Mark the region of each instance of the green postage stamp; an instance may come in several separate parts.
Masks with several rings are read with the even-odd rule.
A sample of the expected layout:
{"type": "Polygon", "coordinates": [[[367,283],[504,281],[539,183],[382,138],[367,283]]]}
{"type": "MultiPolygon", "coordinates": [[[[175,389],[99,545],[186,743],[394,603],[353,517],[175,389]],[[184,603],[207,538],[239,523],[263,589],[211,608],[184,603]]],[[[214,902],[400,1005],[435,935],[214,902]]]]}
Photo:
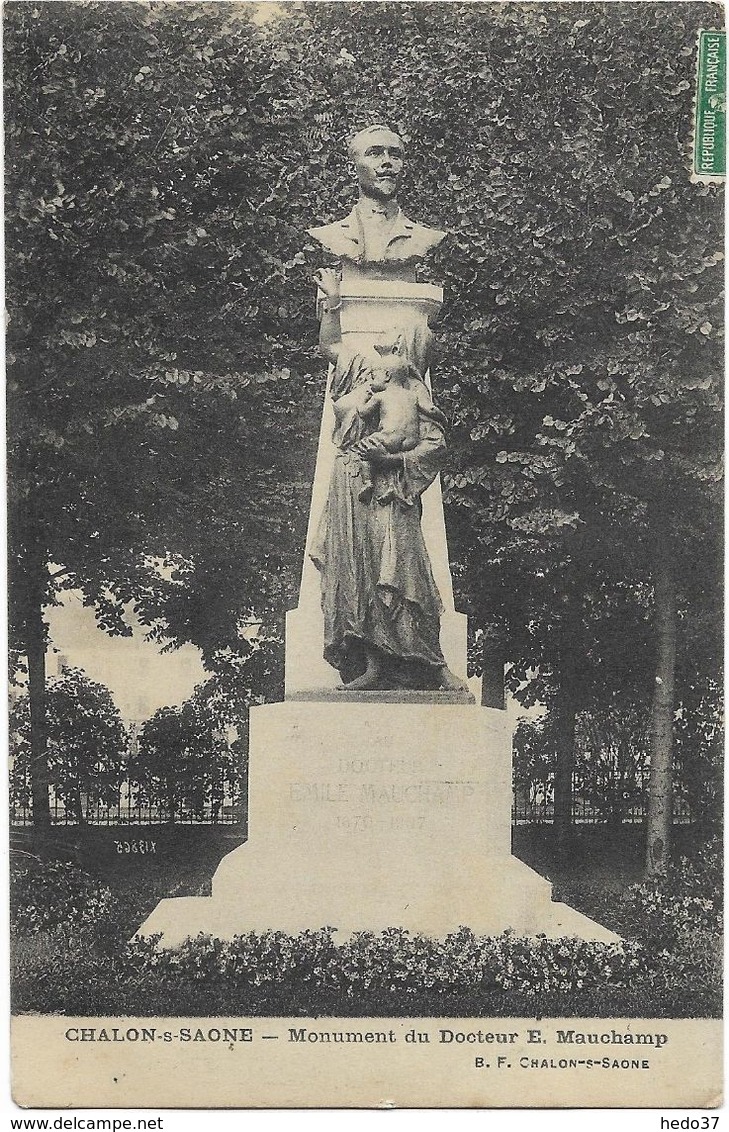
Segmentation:
{"type": "Polygon", "coordinates": [[[725,178],[726,174],[726,32],[702,29],[699,33],[698,48],[695,125],[693,153],[693,179],[701,181],[725,178]]]}

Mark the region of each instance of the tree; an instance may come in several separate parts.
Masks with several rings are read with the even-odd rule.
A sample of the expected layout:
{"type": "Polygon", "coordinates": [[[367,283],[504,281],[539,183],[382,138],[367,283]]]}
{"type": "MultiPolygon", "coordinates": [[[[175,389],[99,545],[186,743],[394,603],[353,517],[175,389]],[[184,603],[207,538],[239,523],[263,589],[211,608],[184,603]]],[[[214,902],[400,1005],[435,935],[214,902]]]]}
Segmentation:
{"type": "MultiPolygon", "coordinates": [[[[108,806],[118,802],[120,785],[127,752],[128,736],[109,689],[89,679],[80,669],[66,669],[61,676],[49,680],[45,689],[49,784],[73,821],[81,825],[87,820],[89,808],[97,804],[108,806]]],[[[36,799],[32,792],[31,761],[32,757],[30,699],[25,694],[15,702],[10,718],[10,748],[11,762],[10,793],[12,802],[32,809],[36,799]]]]}
{"type": "MultiPolygon", "coordinates": [[[[660,8],[622,9],[619,14],[589,5],[543,16],[542,23],[563,27],[561,46],[518,10],[506,13],[513,33],[501,52],[487,52],[477,34],[470,41],[485,59],[499,95],[498,122],[510,121],[524,147],[514,153],[510,136],[495,138],[484,129],[484,157],[458,172],[458,257],[445,262],[463,282],[457,320],[476,333],[459,343],[462,364],[452,405],[464,431],[463,466],[451,480],[450,498],[470,514],[471,546],[486,549],[486,570],[461,584],[481,588],[489,567],[497,571],[478,605],[501,608],[500,623],[524,627],[523,639],[539,646],[517,666],[561,671],[553,602],[540,619],[553,627],[534,634],[534,608],[527,595],[549,592],[541,562],[546,549],[562,544],[552,562],[585,579],[601,545],[610,549],[599,579],[619,598],[653,611],[655,660],[634,689],[641,700],[658,675],[663,693],[654,704],[653,782],[649,867],[661,867],[668,849],[671,718],[674,708],[669,691],[676,617],[705,620],[705,599],[717,592],[713,583],[703,591],[694,585],[695,565],[715,543],[720,426],[721,314],[717,269],[722,259],[719,220],[712,189],[689,184],[686,174],[694,19],[716,19],[711,9],[678,7],[670,29],[660,8]],[[625,93],[648,38],[657,46],[647,69],[661,75],[637,129],[625,93]],[[543,99],[518,102],[504,68],[526,58],[533,67],[535,51],[550,76],[543,99]],[[511,574],[498,592],[504,557],[513,566],[519,533],[532,534],[538,561],[536,584],[519,585],[511,574]],[[550,119],[560,122],[565,165],[535,135],[550,119]],[[491,185],[488,209],[478,211],[476,183],[491,185]],[[653,175],[650,153],[666,154],[660,179],[653,175]],[[578,549],[571,534],[583,529],[578,549]]],[[[630,610],[623,629],[636,622],[641,650],[646,636],[630,610]]],[[[624,631],[622,652],[631,654],[635,638],[624,631]]],[[[597,588],[582,592],[585,607],[594,606],[597,588]]],[[[568,671],[562,685],[574,689],[574,675],[568,671]]],[[[608,659],[599,647],[591,662],[608,659]]],[[[564,778],[570,778],[568,743],[564,778]]]]}
{"type": "Polygon", "coordinates": [[[158,710],[140,729],[136,756],[129,769],[131,782],[141,803],[156,809],[173,825],[188,812],[201,821],[208,810],[211,820],[219,819],[225,798],[239,790],[243,768],[240,763],[239,734],[230,735],[227,711],[220,710],[223,703],[217,690],[201,685],[192,698],[180,707],[165,707],[158,710]]]}
{"type": "MultiPolygon", "coordinates": [[[[141,4],[41,4],[6,8],[6,60],[9,330],[11,602],[13,639],[27,657],[32,724],[34,810],[39,833],[48,826],[43,607],[63,588],[80,589],[109,633],[129,633],[123,608],[133,601],[138,618],[162,639],[195,640],[208,659],[228,649],[249,649],[239,627],[251,618],[280,617],[291,588],[291,549],[301,524],[297,397],[303,382],[282,366],[289,313],[280,306],[282,240],[271,241],[265,201],[280,160],[257,144],[269,118],[270,93],[252,106],[270,56],[241,9],[164,10],[141,4]],[[250,122],[241,121],[225,100],[249,96],[250,122]],[[227,78],[210,72],[217,57],[227,78]],[[247,243],[246,229],[257,227],[255,240],[247,243]]],[[[279,65],[280,90],[291,84],[279,65]]]]}

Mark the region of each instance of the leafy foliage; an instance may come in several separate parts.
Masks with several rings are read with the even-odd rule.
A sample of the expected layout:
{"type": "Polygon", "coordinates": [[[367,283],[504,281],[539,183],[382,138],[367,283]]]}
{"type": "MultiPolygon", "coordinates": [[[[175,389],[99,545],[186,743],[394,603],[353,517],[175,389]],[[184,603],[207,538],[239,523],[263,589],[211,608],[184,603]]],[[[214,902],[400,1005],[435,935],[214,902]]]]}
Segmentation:
{"type": "Polygon", "coordinates": [[[682,858],[676,865],[669,865],[662,875],[647,882],[629,889],[624,902],[623,913],[628,922],[637,926],[638,938],[651,941],[656,948],[672,948],[681,942],[687,949],[696,934],[713,933],[719,938],[723,927],[722,876],[722,856],[719,841],[707,844],[693,860],[682,858]]]}
{"type": "Polygon", "coordinates": [[[689,797],[693,812],[706,816],[717,824],[721,823],[723,814],[723,701],[722,690],[713,678],[696,673],[685,682],[681,706],[677,712],[675,720],[677,769],[689,797]]]}
{"type": "Polygon", "coordinates": [[[29,857],[11,869],[10,901],[13,922],[16,927],[30,933],[45,932],[59,928],[88,927],[93,924],[100,938],[102,922],[115,920],[116,907],[114,898],[110,889],[72,863],[58,860],[41,862],[29,857]]]}
{"type": "Polygon", "coordinates": [[[716,1017],[721,1013],[721,856],[718,843],[708,843],[689,860],[683,858],[662,877],[621,891],[575,886],[568,899],[624,936],[622,944],[602,944],[573,939],[526,939],[508,931],[493,937],[477,936],[466,927],[437,940],[394,928],[381,932],[359,932],[343,942],[327,927],[290,936],[283,932],[244,933],[227,942],[201,935],[173,951],[160,948],[155,939],[136,939],[128,944],[130,913],[99,881],[73,866],[34,862],[22,864],[13,880],[14,1009],[88,1014],[177,1015],[280,1014],[474,1016],[716,1017]]]}
{"type": "MultiPolygon", "coordinates": [[[[617,566],[606,560],[605,544],[629,518],[640,531],[651,483],[667,481],[693,507],[714,480],[718,453],[719,223],[715,188],[687,183],[694,29],[717,14],[709,4],[552,7],[542,13],[504,6],[359,4],[296,7],[258,27],[239,5],[9,4],[6,9],[6,105],[8,109],[8,265],[12,392],[20,397],[17,490],[44,487],[43,514],[68,501],[74,471],[87,535],[77,547],[88,573],[94,538],[101,551],[95,576],[99,584],[113,518],[115,555],[152,549],[151,506],[162,556],[185,518],[187,563],[210,534],[210,515],[229,501],[248,517],[246,559],[264,567],[287,530],[281,505],[266,506],[285,483],[266,438],[294,429],[297,381],[311,372],[313,334],[303,229],[351,203],[351,182],[342,151],[347,132],[367,119],[389,119],[408,139],[411,176],[404,205],[453,232],[437,267],[448,294],[438,386],[453,414],[459,453],[448,491],[463,520],[456,528],[523,581],[536,562],[550,564],[544,585],[562,569],[572,530],[588,522],[588,548],[607,573],[642,567],[639,537],[624,546],[617,566]],[[235,452],[239,468],[226,467],[226,452],[235,452]],[[139,506],[121,507],[130,490],[139,506]]],[[[57,511],[43,529],[58,539],[73,516],[57,511]]],[[[475,599],[483,583],[458,577],[475,599]]],[[[72,566],[67,536],[57,560],[72,566]]]]}
{"type": "Polygon", "coordinates": [[[179,707],[162,707],[140,728],[136,757],[130,762],[129,775],[139,803],[149,806],[166,815],[168,821],[175,823],[183,811],[199,817],[210,804],[214,816],[221,811],[228,791],[235,791],[240,781],[240,752],[232,737],[228,735],[217,713],[211,709],[210,701],[198,696],[179,707]]]}
{"type": "MultiPolygon", "coordinates": [[[[111,805],[118,801],[120,784],[127,752],[128,735],[108,688],[89,679],[81,670],[69,668],[59,677],[47,680],[46,696],[50,782],[59,801],[63,803],[77,821],[84,819],[83,795],[91,806],[97,803],[111,805]]],[[[24,695],[15,702],[10,719],[10,793],[13,804],[27,808],[31,806],[30,771],[31,746],[28,696],[24,695]]]]}
{"type": "Polygon", "coordinates": [[[54,1009],[77,1014],[203,1014],[370,1015],[531,1016],[646,1016],[680,1016],[718,1011],[716,967],[700,985],[696,980],[697,963],[687,950],[657,954],[637,944],[607,945],[569,939],[524,939],[507,933],[498,937],[477,937],[464,928],[440,941],[393,929],[378,934],[361,933],[339,946],[328,929],[288,936],[280,932],[241,935],[228,943],[202,934],[174,951],[160,950],[153,940],[136,940],[110,957],[114,978],[100,969],[93,949],[82,955],[78,938],[58,933],[15,941],[15,1009],[54,1009]]]}
{"type": "MultiPolygon", "coordinates": [[[[104,629],[124,633],[124,603],[135,601],[138,617],[177,642],[193,638],[213,665],[218,650],[241,649],[240,624],[273,608],[274,624],[291,592],[285,577],[287,535],[300,533],[300,479],[281,432],[296,436],[302,379],[293,375],[275,265],[286,250],[272,237],[265,206],[271,171],[286,155],[265,160],[260,145],[271,110],[256,114],[254,92],[270,62],[265,44],[241,10],[156,10],[144,4],[40,5],[29,10],[19,3],[6,12],[6,97],[8,105],[8,252],[10,396],[13,424],[11,521],[18,558],[13,589],[22,632],[25,572],[31,544],[64,568],[45,585],[79,587],[96,606],[104,629]],[[249,93],[251,112],[233,110],[249,93]],[[244,302],[252,277],[256,297],[244,302]]],[[[293,353],[306,359],[307,333],[302,332],[293,353]]],[[[283,93],[285,68],[277,68],[283,93]]]]}

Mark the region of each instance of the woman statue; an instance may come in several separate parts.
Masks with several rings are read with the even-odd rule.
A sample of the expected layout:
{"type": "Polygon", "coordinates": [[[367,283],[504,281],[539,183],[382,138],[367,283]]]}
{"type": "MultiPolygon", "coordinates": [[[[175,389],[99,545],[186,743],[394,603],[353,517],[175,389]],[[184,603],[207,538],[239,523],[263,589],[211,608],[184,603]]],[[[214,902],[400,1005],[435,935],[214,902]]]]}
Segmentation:
{"type": "Polygon", "coordinates": [[[422,342],[422,330],[393,328],[390,338],[367,350],[343,344],[338,311],[341,305],[339,275],[324,268],[313,277],[324,297],[320,333],[320,349],[333,367],[331,390],[335,416],[334,444],[338,449],[331,476],[328,498],[311,555],[321,573],[325,659],[340,672],[345,690],[374,690],[398,688],[464,690],[464,684],[447,667],[439,642],[442,606],[422,534],[420,496],[437,476],[445,449],[444,418],[434,406],[422,376],[427,371],[427,343],[422,342]]]}

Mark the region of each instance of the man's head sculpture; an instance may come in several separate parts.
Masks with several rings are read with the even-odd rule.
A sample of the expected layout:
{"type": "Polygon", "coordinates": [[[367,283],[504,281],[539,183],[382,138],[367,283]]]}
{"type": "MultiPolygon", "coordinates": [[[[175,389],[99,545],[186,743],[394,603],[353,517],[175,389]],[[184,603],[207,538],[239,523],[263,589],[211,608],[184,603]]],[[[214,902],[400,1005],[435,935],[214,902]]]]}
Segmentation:
{"type": "Polygon", "coordinates": [[[348,140],[348,152],[354,167],[361,193],[365,196],[380,200],[391,200],[396,197],[398,186],[404,163],[404,146],[399,136],[386,125],[376,124],[362,129],[348,140]]]}
{"type": "Polygon", "coordinates": [[[360,198],[348,215],[337,221],[308,229],[308,233],[342,264],[345,280],[351,282],[353,276],[415,282],[417,264],[443,240],[445,233],[410,220],[398,205],[398,187],[404,164],[404,145],[399,135],[388,126],[377,122],[355,133],[347,143],[350,160],[358,181],[360,198]],[[388,227],[383,228],[383,213],[388,227]]]}

